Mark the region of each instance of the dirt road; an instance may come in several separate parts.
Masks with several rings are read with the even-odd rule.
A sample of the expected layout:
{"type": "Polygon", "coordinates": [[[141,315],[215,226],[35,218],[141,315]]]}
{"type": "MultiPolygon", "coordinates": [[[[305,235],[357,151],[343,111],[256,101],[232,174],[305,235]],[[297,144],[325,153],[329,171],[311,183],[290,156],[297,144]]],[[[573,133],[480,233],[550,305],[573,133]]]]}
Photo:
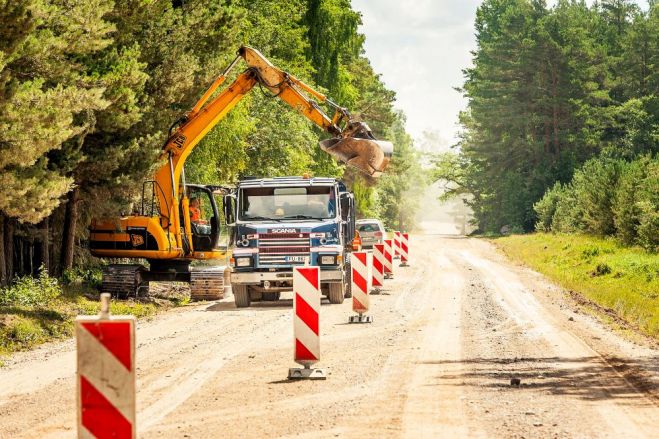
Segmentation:
{"type": "MultiPolygon", "coordinates": [[[[287,369],[292,366],[292,313],[290,300],[238,310],[228,301],[176,310],[138,325],[138,429],[140,437],[276,437],[299,438],[334,437],[659,437],[659,350],[627,343],[579,311],[558,290],[535,273],[506,261],[488,242],[419,234],[411,239],[412,267],[399,268],[383,294],[371,297],[373,324],[349,326],[350,304],[321,306],[321,365],[328,371],[327,381],[288,382],[287,369]],[[511,377],[521,379],[520,387],[510,385],[511,377]]],[[[65,342],[16,356],[0,373],[0,437],[72,437],[75,431],[73,342],[65,342]]]]}

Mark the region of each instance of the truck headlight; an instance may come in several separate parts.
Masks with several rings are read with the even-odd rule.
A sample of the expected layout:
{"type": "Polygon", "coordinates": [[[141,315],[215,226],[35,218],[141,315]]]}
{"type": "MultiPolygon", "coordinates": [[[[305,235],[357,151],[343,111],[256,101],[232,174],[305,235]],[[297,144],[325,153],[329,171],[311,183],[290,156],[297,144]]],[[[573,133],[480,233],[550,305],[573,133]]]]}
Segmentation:
{"type": "Polygon", "coordinates": [[[334,255],[321,255],[319,258],[319,265],[336,265],[336,256],[334,255]]]}
{"type": "Polygon", "coordinates": [[[251,257],[238,257],[236,258],[235,259],[236,263],[236,267],[247,267],[251,266],[251,257]]]}

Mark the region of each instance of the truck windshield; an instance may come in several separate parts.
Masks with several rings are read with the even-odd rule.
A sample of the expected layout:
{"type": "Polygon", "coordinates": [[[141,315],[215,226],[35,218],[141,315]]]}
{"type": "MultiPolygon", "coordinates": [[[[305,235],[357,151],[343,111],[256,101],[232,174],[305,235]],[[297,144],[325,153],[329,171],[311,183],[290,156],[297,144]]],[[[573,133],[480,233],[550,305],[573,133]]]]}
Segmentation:
{"type": "Polygon", "coordinates": [[[327,219],[336,217],[336,199],[334,187],[330,186],[316,186],[312,187],[280,187],[246,188],[240,189],[239,214],[240,220],[275,220],[279,221],[287,219],[327,219]]]}

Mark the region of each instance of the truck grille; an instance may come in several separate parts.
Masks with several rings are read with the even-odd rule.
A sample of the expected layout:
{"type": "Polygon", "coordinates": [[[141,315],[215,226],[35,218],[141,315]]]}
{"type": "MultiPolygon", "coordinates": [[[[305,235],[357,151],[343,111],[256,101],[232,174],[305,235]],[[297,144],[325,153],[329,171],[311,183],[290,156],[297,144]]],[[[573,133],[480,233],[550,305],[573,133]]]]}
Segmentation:
{"type": "Polygon", "coordinates": [[[266,233],[264,234],[259,234],[258,244],[259,252],[259,261],[261,266],[276,265],[304,265],[304,260],[294,261],[287,260],[289,256],[294,257],[306,257],[310,256],[310,233],[266,233]]]}

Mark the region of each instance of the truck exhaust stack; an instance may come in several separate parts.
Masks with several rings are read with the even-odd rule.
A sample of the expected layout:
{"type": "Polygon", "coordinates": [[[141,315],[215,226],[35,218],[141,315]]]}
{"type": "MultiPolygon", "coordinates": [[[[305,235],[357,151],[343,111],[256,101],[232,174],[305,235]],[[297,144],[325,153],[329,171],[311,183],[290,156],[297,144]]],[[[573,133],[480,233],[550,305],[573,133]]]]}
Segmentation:
{"type": "Polygon", "coordinates": [[[321,149],[340,161],[354,167],[371,176],[376,178],[380,176],[387,166],[393,154],[393,143],[386,141],[379,141],[375,139],[368,125],[362,122],[353,122],[345,129],[340,137],[333,138],[321,141],[320,144],[321,149]]]}

